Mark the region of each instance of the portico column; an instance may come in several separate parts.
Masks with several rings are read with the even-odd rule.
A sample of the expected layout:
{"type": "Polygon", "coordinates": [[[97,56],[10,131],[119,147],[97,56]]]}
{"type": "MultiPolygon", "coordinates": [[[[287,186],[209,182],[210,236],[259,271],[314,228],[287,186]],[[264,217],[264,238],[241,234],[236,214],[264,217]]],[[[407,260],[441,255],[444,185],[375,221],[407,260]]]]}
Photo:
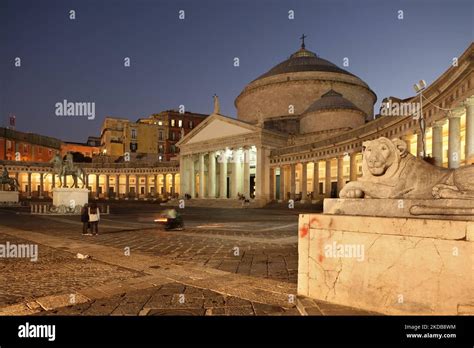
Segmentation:
{"type": "Polygon", "coordinates": [[[126,199],[127,198],[129,197],[127,197],[130,192],[129,188],[130,182],[130,175],[128,174],[126,174],[125,192],[126,199]]]}
{"type": "Polygon", "coordinates": [[[295,199],[296,183],[296,165],[294,164],[290,164],[290,199],[294,200],[295,199]]]}
{"type": "Polygon", "coordinates": [[[118,174],[116,174],[115,177],[115,198],[118,199],[119,197],[119,192],[120,182],[119,184],[120,179],[120,175],[118,174]]]}
{"type": "Polygon", "coordinates": [[[331,159],[326,159],[325,176],[325,197],[331,197],[331,159]]]}
{"type": "Polygon", "coordinates": [[[136,195],[135,199],[138,199],[140,194],[141,194],[140,191],[140,176],[139,174],[135,174],[135,189],[136,195]]]}
{"type": "Polygon", "coordinates": [[[225,155],[225,151],[219,156],[220,160],[220,178],[219,193],[219,197],[222,198],[227,198],[227,159],[225,155]]]}
{"type": "Polygon", "coordinates": [[[344,158],[343,156],[339,156],[337,159],[337,196],[339,196],[339,193],[342,189],[344,185],[344,174],[343,172],[344,158]]]}
{"type": "Polygon", "coordinates": [[[464,103],[466,110],[466,114],[465,143],[465,152],[466,164],[474,164],[474,96],[470,96],[464,103]]]}
{"type": "Polygon", "coordinates": [[[205,177],[204,179],[205,174],[204,165],[205,167],[204,160],[204,153],[200,153],[199,156],[199,198],[205,198],[204,189],[204,183],[205,177]]]}
{"type": "Polygon", "coordinates": [[[40,187],[38,195],[39,195],[39,198],[43,198],[44,186],[44,180],[43,173],[39,173],[40,181],[40,187]]]}
{"type": "Polygon", "coordinates": [[[244,154],[243,173],[243,192],[244,196],[248,199],[250,196],[250,148],[245,146],[244,150],[244,154]]]}
{"type": "Polygon", "coordinates": [[[189,193],[193,199],[194,198],[196,197],[195,179],[195,170],[194,159],[191,155],[189,158],[189,177],[190,193],[189,193]]]}
{"type": "Polygon", "coordinates": [[[99,196],[99,176],[100,178],[99,174],[96,174],[96,197],[98,200],[99,196]]]}
{"type": "Polygon", "coordinates": [[[148,174],[146,174],[144,175],[145,181],[145,196],[147,196],[149,192],[149,178],[148,174]]]}
{"type": "Polygon", "coordinates": [[[216,198],[216,163],[215,152],[210,152],[208,156],[208,197],[213,199],[216,198]]]}
{"type": "Polygon", "coordinates": [[[279,183],[280,189],[279,202],[284,202],[282,201],[286,200],[285,183],[285,173],[284,175],[285,170],[284,166],[280,166],[280,185],[279,183]]]}
{"type": "Polygon", "coordinates": [[[236,150],[234,148],[233,152],[231,168],[231,198],[236,198],[238,197],[239,177],[239,158],[238,158],[236,150]]]}
{"type": "Polygon", "coordinates": [[[357,153],[355,152],[350,154],[350,181],[356,181],[357,179],[357,160],[356,162],[357,157],[357,153]]]}
{"type": "Polygon", "coordinates": [[[275,171],[275,167],[271,167],[273,168],[270,168],[270,199],[271,201],[275,200],[275,182],[276,178],[275,171]]]}
{"type": "Polygon", "coordinates": [[[314,200],[318,198],[320,192],[319,191],[319,161],[315,161],[314,163],[313,170],[313,178],[312,199],[314,200]]]}
{"type": "MultiPolygon", "coordinates": [[[[187,160],[185,156],[181,154],[179,156],[179,163],[180,183],[179,194],[181,198],[185,198],[184,197],[187,192],[187,177],[188,179],[187,170],[187,160]]],[[[155,184],[157,195],[158,193],[158,187],[156,178],[156,174],[155,177],[155,184]]]]}
{"type": "Polygon", "coordinates": [[[171,176],[171,196],[173,197],[175,193],[175,177],[176,173],[172,173],[171,176]]]}
{"type": "Polygon", "coordinates": [[[448,121],[449,119],[448,152],[448,164],[449,168],[458,168],[460,163],[461,138],[460,133],[460,118],[464,111],[464,108],[456,108],[449,116],[448,121]]]}
{"type": "Polygon", "coordinates": [[[31,176],[31,172],[28,172],[27,175],[28,188],[27,195],[28,198],[31,198],[32,192],[31,186],[32,184],[31,176]]]}
{"type": "Polygon", "coordinates": [[[106,174],[105,187],[105,196],[108,200],[109,196],[109,192],[110,180],[110,175],[108,174],[106,174]]]}
{"type": "Polygon", "coordinates": [[[270,192],[269,176],[270,178],[269,156],[270,150],[262,145],[257,148],[257,152],[256,171],[256,199],[257,199],[264,203],[268,202],[270,198],[270,192]]]}
{"type": "Polygon", "coordinates": [[[446,122],[443,120],[434,123],[432,127],[432,156],[434,160],[434,164],[437,166],[442,167],[443,165],[443,126],[446,122]]]}
{"type": "Polygon", "coordinates": [[[307,164],[305,161],[303,164],[302,162],[302,166],[301,185],[301,195],[302,195],[301,199],[301,203],[303,203],[306,201],[307,197],[307,164]]]}

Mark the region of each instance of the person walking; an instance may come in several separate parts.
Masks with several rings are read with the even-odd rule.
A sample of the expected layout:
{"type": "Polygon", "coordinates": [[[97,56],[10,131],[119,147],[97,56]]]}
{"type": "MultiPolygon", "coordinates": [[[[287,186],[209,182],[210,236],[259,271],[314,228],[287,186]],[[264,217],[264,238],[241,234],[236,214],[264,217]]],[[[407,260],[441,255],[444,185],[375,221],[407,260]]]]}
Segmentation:
{"type": "Polygon", "coordinates": [[[89,219],[91,226],[91,231],[93,235],[97,235],[98,233],[98,224],[100,220],[100,211],[95,202],[93,202],[90,206],[88,210],[89,219]]]}
{"type": "Polygon", "coordinates": [[[83,224],[82,234],[85,235],[91,234],[87,232],[90,227],[89,219],[88,208],[89,208],[87,203],[85,203],[81,210],[81,221],[83,224]]]}

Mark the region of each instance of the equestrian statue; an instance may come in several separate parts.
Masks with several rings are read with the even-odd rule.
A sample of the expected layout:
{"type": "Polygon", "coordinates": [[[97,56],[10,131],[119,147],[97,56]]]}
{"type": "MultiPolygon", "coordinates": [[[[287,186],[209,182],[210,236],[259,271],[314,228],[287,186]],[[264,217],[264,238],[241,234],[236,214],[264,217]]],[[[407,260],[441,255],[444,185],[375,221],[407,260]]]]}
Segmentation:
{"type": "Polygon", "coordinates": [[[5,185],[5,184],[10,186],[10,191],[18,191],[19,189],[19,184],[16,178],[10,178],[8,171],[6,168],[7,167],[4,167],[2,175],[0,178],[0,184],[1,186],[5,185]]]}
{"type": "Polygon", "coordinates": [[[74,165],[72,153],[67,153],[65,161],[62,160],[60,155],[56,154],[51,161],[53,165],[53,169],[51,174],[54,174],[58,176],[60,183],[59,187],[62,188],[62,187],[67,188],[67,176],[71,175],[74,181],[73,188],[78,188],[78,178],[82,183],[82,188],[85,188],[86,184],[86,174],[84,170],[78,166],[74,165]]]}

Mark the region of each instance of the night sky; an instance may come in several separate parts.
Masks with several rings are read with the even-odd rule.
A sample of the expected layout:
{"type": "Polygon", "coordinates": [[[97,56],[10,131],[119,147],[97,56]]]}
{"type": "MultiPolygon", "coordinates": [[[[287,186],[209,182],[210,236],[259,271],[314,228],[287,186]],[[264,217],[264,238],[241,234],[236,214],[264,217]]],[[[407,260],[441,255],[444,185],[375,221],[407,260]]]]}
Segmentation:
{"type": "Polygon", "coordinates": [[[69,141],[84,142],[89,135],[99,135],[101,123],[105,116],[125,117],[134,120],[168,109],[177,109],[181,103],[190,111],[209,114],[212,110],[212,94],[219,94],[222,114],[236,117],[234,100],[246,84],[288,57],[299,48],[301,33],[307,34],[306,48],[355,74],[368,83],[378,96],[376,111],[381,100],[388,95],[407,97],[413,94],[412,84],[423,78],[430,83],[449,67],[453,57],[461,54],[473,39],[473,0],[410,0],[404,1],[362,0],[302,1],[260,0],[194,1],[120,0],[42,1],[0,0],[0,126],[7,126],[9,113],[17,116],[17,130],[57,137],[69,141]],[[55,103],[65,100],[76,102],[96,102],[96,119],[90,120],[85,117],[59,117],[55,115],[55,103]],[[131,68],[124,67],[124,57],[131,57],[131,68]],[[350,67],[342,67],[344,56],[350,58],[350,67]],[[69,10],[76,10],[76,20],[69,20],[69,10]],[[295,20],[288,20],[288,10],[295,10],[295,20]],[[240,68],[233,67],[234,56],[240,58],[240,68]],[[185,10],[185,20],[178,19],[178,10],[185,10]],[[404,20],[397,19],[397,10],[404,10],[404,20]],[[21,67],[14,67],[15,57],[21,57],[21,67]]]}

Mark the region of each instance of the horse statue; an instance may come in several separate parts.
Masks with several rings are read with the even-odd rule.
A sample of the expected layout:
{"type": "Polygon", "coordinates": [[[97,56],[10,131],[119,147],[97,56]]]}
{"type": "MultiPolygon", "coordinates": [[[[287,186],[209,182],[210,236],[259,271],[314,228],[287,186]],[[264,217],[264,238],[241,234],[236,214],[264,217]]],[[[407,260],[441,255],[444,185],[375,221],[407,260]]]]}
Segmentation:
{"type": "Polygon", "coordinates": [[[59,187],[67,187],[67,176],[69,175],[73,177],[74,183],[72,187],[78,188],[78,178],[82,183],[82,188],[84,188],[86,184],[85,179],[86,175],[83,169],[74,165],[73,161],[73,157],[71,153],[67,153],[64,163],[59,154],[56,154],[53,158],[50,163],[53,163],[53,169],[52,174],[56,174],[58,176],[60,183],[59,187]],[[63,177],[64,179],[64,184],[63,181],[63,177]]]}
{"type": "Polygon", "coordinates": [[[3,185],[5,184],[10,186],[10,191],[18,191],[19,189],[19,184],[16,178],[10,178],[9,175],[8,170],[4,167],[2,175],[0,178],[0,185],[4,186],[3,185]]]}

